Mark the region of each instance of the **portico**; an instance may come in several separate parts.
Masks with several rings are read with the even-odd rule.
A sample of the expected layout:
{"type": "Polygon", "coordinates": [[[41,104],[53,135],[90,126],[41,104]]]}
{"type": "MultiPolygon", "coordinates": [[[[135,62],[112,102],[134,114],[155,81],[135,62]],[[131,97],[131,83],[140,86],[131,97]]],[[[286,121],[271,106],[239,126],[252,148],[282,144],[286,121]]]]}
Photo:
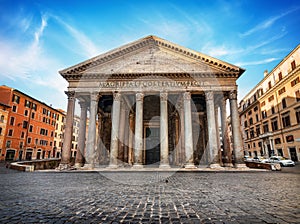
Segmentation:
{"type": "Polygon", "coordinates": [[[68,92],[68,106],[65,139],[61,165],[69,164],[70,160],[69,152],[73,119],[74,115],[75,99],[79,101],[81,108],[81,119],[78,143],[80,153],[76,153],[76,167],[92,168],[100,166],[106,166],[110,168],[127,167],[137,169],[156,166],[161,169],[166,169],[173,166],[192,169],[198,166],[207,166],[214,168],[229,164],[228,161],[222,161],[222,154],[226,154],[226,158],[232,158],[223,137],[221,142],[219,127],[221,127],[221,135],[225,137],[226,123],[226,104],[229,100],[233,132],[233,154],[236,166],[244,166],[242,142],[238,124],[237,97],[236,79],[245,71],[241,68],[192,50],[177,45],[170,42],[154,36],[149,36],[113,50],[59,72],[69,83],[68,92]],[[87,111],[89,119],[87,136],[86,131],[87,111]]]}

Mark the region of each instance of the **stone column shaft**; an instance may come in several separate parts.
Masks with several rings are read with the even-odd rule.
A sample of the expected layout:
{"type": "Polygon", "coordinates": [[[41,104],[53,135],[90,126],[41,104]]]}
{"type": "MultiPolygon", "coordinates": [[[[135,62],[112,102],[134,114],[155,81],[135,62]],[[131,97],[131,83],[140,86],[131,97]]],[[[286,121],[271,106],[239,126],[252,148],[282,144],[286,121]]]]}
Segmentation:
{"type": "Polygon", "coordinates": [[[164,92],[163,91],[160,95],[160,168],[168,168],[170,167],[169,162],[169,160],[168,155],[169,157],[168,148],[169,147],[168,140],[168,94],[164,92]]]}
{"type": "Polygon", "coordinates": [[[134,114],[130,114],[129,117],[129,126],[128,147],[128,161],[129,165],[132,165],[134,161],[133,150],[134,141],[133,140],[135,124],[134,118],[134,114]]]}
{"type": "Polygon", "coordinates": [[[67,94],[68,98],[67,113],[66,118],[65,131],[63,144],[62,153],[61,164],[64,165],[69,165],[70,163],[71,154],[71,150],[73,131],[73,122],[74,118],[75,100],[75,92],[69,92],[71,91],[67,92],[64,92],[67,94]]]}
{"type": "Polygon", "coordinates": [[[125,127],[125,114],[126,116],[125,105],[123,101],[121,103],[120,125],[119,126],[119,148],[118,157],[120,165],[124,165],[124,143],[125,137],[124,139],[125,127]]]}
{"type": "Polygon", "coordinates": [[[86,160],[85,167],[88,168],[94,168],[95,164],[95,157],[96,151],[95,153],[96,145],[96,119],[97,115],[98,105],[99,94],[97,93],[91,93],[90,110],[89,125],[88,130],[88,134],[86,152],[85,158],[86,160]]]}
{"type": "Polygon", "coordinates": [[[192,123],[191,104],[191,96],[190,92],[186,92],[183,94],[184,104],[184,122],[185,148],[185,155],[186,157],[185,168],[195,168],[193,154],[193,138],[192,123]]]}
{"type": "Polygon", "coordinates": [[[143,150],[143,100],[144,94],[142,93],[137,93],[136,96],[136,112],[135,131],[135,142],[134,161],[134,168],[142,168],[143,166],[142,162],[143,150]]]}
{"type": "Polygon", "coordinates": [[[81,167],[84,163],[84,155],[85,147],[86,133],[86,129],[87,111],[87,107],[86,102],[82,101],[80,102],[79,102],[81,110],[80,117],[79,129],[78,138],[78,146],[75,161],[75,167],[81,167]]]}
{"type": "Polygon", "coordinates": [[[214,95],[212,91],[205,93],[206,97],[206,105],[208,125],[208,129],[209,135],[208,133],[209,138],[208,141],[209,157],[210,168],[220,167],[219,161],[218,158],[217,136],[216,127],[215,113],[214,104],[214,95]]]}
{"type": "Polygon", "coordinates": [[[229,96],[231,116],[231,121],[233,140],[233,153],[235,160],[235,166],[238,167],[246,167],[244,161],[243,145],[242,140],[240,128],[240,124],[239,117],[237,102],[237,93],[235,89],[234,91],[230,91],[229,96]]]}
{"type": "Polygon", "coordinates": [[[118,145],[119,141],[118,137],[119,133],[120,113],[121,102],[121,94],[119,93],[114,93],[114,99],[112,111],[112,121],[111,140],[110,158],[109,167],[112,168],[117,168],[118,166],[117,162],[118,158],[118,145]]]}
{"type": "Polygon", "coordinates": [[[227,167],[231,167],[232,165],[230,149],[230,147],[228,144],[229,140],[228,142],[227,128],[228,129],[227,121],[226,108],[226,99],[223,99],[221,102],[221,119],[222,135],[224,159],[224,166],[227,167]]]}

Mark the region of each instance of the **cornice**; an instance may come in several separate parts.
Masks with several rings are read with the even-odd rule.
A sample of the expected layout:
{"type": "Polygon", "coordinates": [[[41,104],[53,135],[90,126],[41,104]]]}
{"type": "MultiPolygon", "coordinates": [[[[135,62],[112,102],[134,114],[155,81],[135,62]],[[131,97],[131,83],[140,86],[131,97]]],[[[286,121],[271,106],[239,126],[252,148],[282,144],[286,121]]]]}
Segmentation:
{"type": "Polygon", "coordinates": [[[88,69],[108,62],[140,49],[146,46],[154,46],[167,49],[177,54],[182,55],[186,57],[206,64],[225,73],[236,73],[239,77],[245,70],[236,66],[220,60],[195,51],[178,45],[157,37],[153,36],[149,36],[107,52],[78,64],[63,70],[59,72],[64,78],[67,78],[67,75],[81,74],[88,69]]]}
{"type": "Polygon", "coordinates": [[[172,78],[238,78],[238,74],[234,72],[228,73],[218,73],[209,72],[205,73],[125,73],[106,74],[102,73],[88,73],[83,75],[81,74],[70,74],[62,75],[65,79],[70,80],[79,80],[77,81],[84,80],[96,79],[99,80],[99,79],[106,80],[116,80],[133,79],[147,77],[145,78],[151,79],[151,77],[156,77],[158,76],[172,78]]]}

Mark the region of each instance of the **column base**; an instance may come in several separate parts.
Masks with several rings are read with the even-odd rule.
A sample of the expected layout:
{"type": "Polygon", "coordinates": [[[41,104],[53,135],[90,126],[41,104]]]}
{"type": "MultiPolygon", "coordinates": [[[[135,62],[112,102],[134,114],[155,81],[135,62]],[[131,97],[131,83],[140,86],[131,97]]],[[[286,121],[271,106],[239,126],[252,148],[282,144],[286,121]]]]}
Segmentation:
{"type": "Polygon", "coordinates": [[[235,163],[234,168],[246,170],[244,169],[251,169],[245,165],[247,164],[236,164],[235,163]]]}
{"type": "Polygon", "coordinates": [[[224,163],[224,167],[233,167],[233,164],[231,163],[224,163]]]}
{"type": "Polygon", "coordinates": [[[83,164],[81,163],[75,163],[74,167],[77,168],[82,168],[83,166],[83,164]]]}
{"type": "Polygon", "coordinates": [[[193,164],[185,164],[184,167],[186,169],[196,169],[197,167],[193,164]]]}
{"type": "Polygon", "coordinates": [[[134,164],[132,167],[132,169],[141,169],[145,167],[141,164],[134,164]]]}
{"type": "Polygon", "coordinates": [[[107,168],[113,169],[117,169],[118,167],[118,165],[116,164],[109,164],[107,168]]]}
{"type": "Polygon", "coordinates": [[[159,167],[161,169],[166,169],[171,168],[169,164],[160,164],[159,167]]]}
{"type": "Polygon", "coordinates": [[[71,165],[69,164],[64,164],[60,163],[58,167],[56,169],[61,171],[64,170],[70,170],[71,169],[71,165]]]}
{"type": "Polygon", "coordinates": [[[94,164],[86,164],[81,168],[85,169],[89,169],[88,170],[94,169],[94,164]]]}
{"type": "Polygon", "coordinates": [[[212,163],[214,164],[210,164],[209,167],[209,168],[214,169],[225,169],[218,163],[212,163]]]}

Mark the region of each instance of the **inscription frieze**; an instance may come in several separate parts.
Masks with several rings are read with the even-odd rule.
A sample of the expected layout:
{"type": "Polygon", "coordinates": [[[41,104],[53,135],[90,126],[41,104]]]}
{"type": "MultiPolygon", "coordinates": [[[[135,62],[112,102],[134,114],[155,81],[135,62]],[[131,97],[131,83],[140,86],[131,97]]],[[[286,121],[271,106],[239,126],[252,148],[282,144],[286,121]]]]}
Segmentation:
{"type": "Polygon", "coordinates": [[[173,80],[167,81],[158,81],[154,80],[146,81],[141,81],[137,80],[135,81],[109,81],[99,82],[99,87],[102,88],[140,88],[165,87],[172,87],[176,88],[181,87],[200,87],[209,85],[209,82],[201,81],[171,81],[173,80]]]}

